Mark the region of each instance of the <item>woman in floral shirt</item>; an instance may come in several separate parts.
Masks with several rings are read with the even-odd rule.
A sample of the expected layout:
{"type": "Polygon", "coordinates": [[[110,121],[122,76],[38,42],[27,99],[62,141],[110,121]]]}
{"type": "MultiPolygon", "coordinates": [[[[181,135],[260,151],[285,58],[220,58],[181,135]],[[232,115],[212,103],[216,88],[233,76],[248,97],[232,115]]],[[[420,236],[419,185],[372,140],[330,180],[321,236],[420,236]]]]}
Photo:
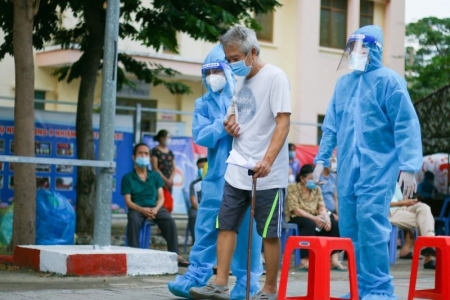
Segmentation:
{"type": "Polygon", "coordinates": [[[160,143],[151,150],[151,159],[152,169],[160,174],[165,184],[165,188],[172,192],[173,180],[175,173],[175,160],[173,152],[168,148],[171,142],[171,137],[167,130],[160,130],[156,136],[155,135],[154,140],[160,143]]]}
{"type": "MultiPolygon", "coordinates": [[[[324,236],[339,237],[338,223],[330,216],[325,207],[320,187],[315,185],[312,179],[312,173],[314,169],[313,165],[307,164],[302,167],[296,179],[296,183],[288,186],[286,202],[286,221],[298,225],[300,236],[324,236]]],[[[331,269],[341,271],[347,271],[347,268],[340,263],[338,259],[338,252],[333,252],[331,258],[331,269]]],[[[309,262],[308,256],[309,250],[301,250],[301,261],[300,270],[307,270],[309,262]]]]}

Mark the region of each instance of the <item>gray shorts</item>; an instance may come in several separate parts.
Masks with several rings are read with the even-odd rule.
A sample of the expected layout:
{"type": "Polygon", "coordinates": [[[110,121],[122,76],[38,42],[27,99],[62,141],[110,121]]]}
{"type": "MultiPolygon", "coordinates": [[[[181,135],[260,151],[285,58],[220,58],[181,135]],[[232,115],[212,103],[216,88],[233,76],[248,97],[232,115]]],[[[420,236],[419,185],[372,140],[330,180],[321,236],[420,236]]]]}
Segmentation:
{"type": "MultiPolygon", "coordinates": [[[[283,218],[284,196],[284,189],[280,188],[264,190],[256,191],[255,210],[254,217],[256,222],[258,234],[264,238],[273,238],[281,236],[281,227],[283,218]]],[[[237,231],[251,202],[252,191],[238,189],[225,182],[223,198],[219,212],[218,219],[216,223],[216,228],[222,230],[237,231]]]]}

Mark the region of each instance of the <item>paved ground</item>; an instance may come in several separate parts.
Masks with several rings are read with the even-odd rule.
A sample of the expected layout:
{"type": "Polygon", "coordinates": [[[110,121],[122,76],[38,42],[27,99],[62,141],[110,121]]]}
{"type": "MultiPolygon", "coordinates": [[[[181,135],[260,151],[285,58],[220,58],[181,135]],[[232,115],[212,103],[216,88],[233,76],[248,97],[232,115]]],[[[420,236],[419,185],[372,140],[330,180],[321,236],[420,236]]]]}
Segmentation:
{"type": "MultiPolygon", "coordinates": [[[[167,282],[172,281],[175,275],[163,276],[109,277],[62,277],[52,274],[23,270],[4,270],[0,271],[0,299],[43,299],[48,300],[96,299],[102,300],[111,299],[148,299],[152,300],[167,299],[179,299],[171,294],[167,289],[167,282]]],[[[395,290],[399,299],[407,299],[409,283],[411,260],[397,260],[397,264],[392,267],[391,272],[394,277],[395,290]]],[[[288,290],[290,296],[306,294],[307,278],[307,273],[297,271],[293,268],[289,277],[288,290]]],[[[332,271],[331,290],[331,295],[337,297],[348,292],[349,288],[347,273],[332,271]]],[[[417,287],[421,289],[434,287],[434,271],[420,269],[419,273],[417,287]]],[[[186,268],[180,268],[179,273],[185,272],[186,268]]],[[[230,286],[232,286],[235,278],[231,277],[230,286]]],[[[261,276],[262,282],[265,276],[261,276]]]]}

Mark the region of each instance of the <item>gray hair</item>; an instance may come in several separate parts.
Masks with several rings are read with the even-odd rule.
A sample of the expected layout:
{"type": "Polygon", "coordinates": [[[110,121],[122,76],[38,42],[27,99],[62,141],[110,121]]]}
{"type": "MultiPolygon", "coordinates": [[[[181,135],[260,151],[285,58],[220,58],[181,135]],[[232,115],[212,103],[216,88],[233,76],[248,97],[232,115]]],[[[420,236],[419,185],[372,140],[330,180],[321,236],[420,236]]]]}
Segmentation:
{"type": "Polygon", "coordinates": [[[238,45],[243,53],[247,55],[252,48],[255,48],[258,56],[260,52],[260,47],[254,30],[241,26],[236,26],[229,29],[225,34],[220,37],[220,42],[224,48],[230,45],[238,45]]]}

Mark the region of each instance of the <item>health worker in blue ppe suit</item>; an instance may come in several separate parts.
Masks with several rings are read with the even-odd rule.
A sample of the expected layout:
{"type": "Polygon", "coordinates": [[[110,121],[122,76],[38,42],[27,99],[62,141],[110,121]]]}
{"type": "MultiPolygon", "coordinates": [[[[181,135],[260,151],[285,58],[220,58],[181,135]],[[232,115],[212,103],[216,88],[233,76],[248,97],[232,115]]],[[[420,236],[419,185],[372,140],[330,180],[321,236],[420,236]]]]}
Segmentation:
{"type": "Polygon", "coordinates": [[[354,71],[339,78],[322,126],[323,133],[318,154],[315,159],[316,167],[313,173],[313,180],[318,182],[324,166],[328,166],[333,149],[337,146],[338,161],[337,176],[339,227],[341,236],[351,238],[354,244],[357,266],[359,297],[365,300],[397,299],[389,270],[388,244],[391,228],[388,218],[390,202],[393,196],[400,171],[399,183],[403,186],[403,194],[405,198],[412,196],[416,189],[415,173],[422,167],[421,136],[419,122],[407,90],[406,82],[394,71],[383,66],[382,57],[383,34],[381,28],[371,25],[360,28],[349,38],[345,52],[340,64],[341,68],[348,57],[348,66],[354,71]]]}
{"type": "MultiPolygon", "coordinates": [[[[233,137],[226,132],[223,123],[230,105],[235,83],[232,73],[226,61],[222,46],[217,44],[211,51],[206,58],[202,67],[202,74],[203,82],[208,91],[202,97],[197,99],[195,103],[194,116],[192,127],[194,142],[208,148],[208,170],[202,182],[202,200],[198,208],[195,230],[196,239],[189,256],[190,265],[185,275],[178,275],[174,281],[168,283],[168,288],[174,295],[187,298],[192,298],[189,293],[190,288],[205,286],[213,273],[212,269],[217,263],[216,251],[218,231],[215,226],[223,195],[224,181],[224,176],[226,169],[226,160],[231,150],[233,137]]],[[[248,211],[237,235],[237,249],[233,257],[231,267],[232,274],[237,278],[235,286],[230,294],[230,299],[245,299],[246,291],[247,261],[247,251],[250,213],[248,211]]],[[[252,295],[257,293],[259,289],[258,281],[263,271],[261,260],[261,252],[262,238],[258,235],[252,234],[252,262],[250,291],[252,295]]],[[[253,224],[255,231],[257,225],[253,224]]]]}

